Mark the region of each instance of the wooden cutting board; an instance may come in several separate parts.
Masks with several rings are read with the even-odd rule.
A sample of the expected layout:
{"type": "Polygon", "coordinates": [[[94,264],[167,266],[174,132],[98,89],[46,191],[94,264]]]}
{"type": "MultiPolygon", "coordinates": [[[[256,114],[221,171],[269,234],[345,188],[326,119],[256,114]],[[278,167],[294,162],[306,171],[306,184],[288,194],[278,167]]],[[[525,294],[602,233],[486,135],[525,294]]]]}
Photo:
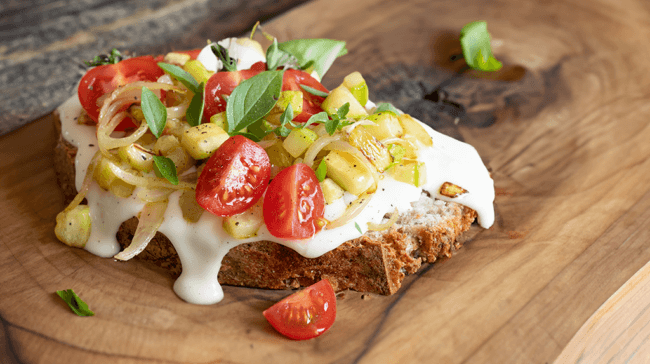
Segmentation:
{"type": "MultiPolygon", "coordinates": [[[[452,259],[426,268],[406,280],[401,291],[389,297],[346,292],[337,301],[338,317],[332,329],[320,338],[303,342],[290,341],[274,332],[260,313],[288,292],[226,287],[224,301],[211,307],[185,304],[171,290],[173,280],[164,272],[135,260],[122,265],[58,243],[53,233],[55,214],[64,207],[51,164],[55,136],[52,117],[47,116],[0,139],[0,344],[1,363],[153,363],[336,362],[355,363],[400,362],[479,363],[553,363],[592,314],[650,259],[649,233],[650,229],[650,81],[646,57],[650,52],[650,5],[644,0],[559,1],[459,0],[382,2],[374,0],[314,0],[265,24],[263,29],[281,39],[323,37],[346,40],[351,53],[335,62],[324,84],[335,87],[347,73],[358,70],[367,78],[373,100],[388,100],[444,132],[475,145],[495,179],[497,221],[489,231],[473,226],[468,244],[452,259]],[[460,50],[456,36],[464,23],[487,19],[497,58],[505,63],[503,71],[487,75],[474,72],[458,73],[464,64],[449,58],[460,50]],[[73,287],[97,314],[91,318],[75,317],[53,292],[73,287]]],[[[648,285],[647,273],[635,276],[631,287],[648,285]]],[[[647,315],[636,315],[646,326],[650,321],[647,315]]],[[[616,309],[618,298],[603,308],[616,309]]],[[[638,291],[622,289],[615,297],[638,291]]],[[[606,328],[586,335],[606,335],[606,328]]]]}

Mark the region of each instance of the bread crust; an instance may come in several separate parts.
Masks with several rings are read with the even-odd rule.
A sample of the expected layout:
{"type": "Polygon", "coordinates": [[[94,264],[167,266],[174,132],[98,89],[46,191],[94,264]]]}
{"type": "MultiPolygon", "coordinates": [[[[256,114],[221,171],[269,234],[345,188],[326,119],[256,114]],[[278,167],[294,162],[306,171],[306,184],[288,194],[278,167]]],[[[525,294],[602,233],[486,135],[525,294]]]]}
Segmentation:
{"type": "MultiPolygon", "coordinates": [[[[274,289],[287,289],[310,285],[322,279],[328,279],[336,291],[350,289],[358,291],[389,295],[397,291],[406,275],[416,273],[423,263],[433,263],[441,259],[448,258],[462,246],[461,234],[470,228],[477,215],[474,210],[459,204],[434,199],[423,193],[419,201],[413,203],[414,209],[400,214],[398,220],[390,229],[380,232],[368,232],[359,238],[348,241],[337,248],[317,258],[305,258],[294,251],[272,241],[262,241],[240,245],[230,250],[223,260],[218,279],[221,284],[274,289]]],[[[63,138],[59,120],[56,126],[60,136],[55,151],[55,168],[59,184],[67,201],[71,201],[76,196],[74,163],[77,149],[63,138]]],[[[181,274],[181,263],[174,247],[165,235],[158,232],[143,252],[135,258],[148,261],[168,271],[174,276],[181,274]]],[[[130,244],[138,223],[138,219],[134,217],[122,223],[117,234],[117,240],[123,248],[130,244]]]]}

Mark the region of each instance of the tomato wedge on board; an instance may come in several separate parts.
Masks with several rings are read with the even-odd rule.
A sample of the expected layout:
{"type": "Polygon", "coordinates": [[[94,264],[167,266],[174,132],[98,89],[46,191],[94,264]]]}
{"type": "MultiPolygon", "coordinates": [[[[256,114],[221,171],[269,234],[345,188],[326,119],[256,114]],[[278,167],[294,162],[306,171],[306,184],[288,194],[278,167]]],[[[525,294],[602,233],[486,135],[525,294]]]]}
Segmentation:
{"type": "Polygon", "coordinates": [[[207,211],[219,216],[231,216],[244,212],[261,198],[268,184],[270,176],[270,165],[269,158],[265,150],[256,143],[241,135],[236,135],[226,140],[214,153],[207,162],[198,179],[196,190],[196,202],[207,211]]]}
{"type": "Polygon", "coordinates": [[[335,293],[330,283],[325,278],[317,283],[287,297],[272,306],[263,312],[263,314],[269,323],[280,333],[292,339],[299,340],[304,340],[313,338],[321,335],[329,329],[334,323],[336,316],[336,298],[335,293]]]}
{"type": "MultiPolygon", "coordinates": [[[[206,84],[204,117],[203,122],[209,122],[210,117],[226,110],[226,102],[222,95],[230,95],[235,88],[243,81],[256,75],[266,70],[266,64],[262,62],[257,62],[249,70],[245,70],[229,72],[217,72],[208,80],[206,84]]],[[[305,123],[312,115],[323,111],[320,106],[325,98],[308,93],[299,85],[305,85],[324,92],[329,92],[322,84],[305,72],[293,69],[284,71],[282,91],[289,91],[287,90],[300,91],[303,93],[303,111],[292,120],[305,123]]]]}
{"type": "Polygon", "coordinates": [[[318,180],[313,170],[305,164],[299,163],[283,169],[271,182],[263,201],[263,217],[268,230],[273,236],[286,239],[305,239],[310,238],[323,226],[319,224],[324,214],[325,199],[318,180]]]}
{"type": "MultiPolygon", "coordinates": [[[[164,74],[163,70],[157,66],[156,61],[152,56],[142,56],[123,60],[116,64],[104,65],[98,66],[91,69],[83,76],[78,87],[78,96],[83,108],[94,121],[97,122],[101,106],[97,104],[97,99],[104,95],[111,92],[120,86],[137,81],[155,81],[164,74]]],[[[122,130],[127,126],[133,126],[132,122],[127,123],[123,122],[116,130],[122,130]]]]}

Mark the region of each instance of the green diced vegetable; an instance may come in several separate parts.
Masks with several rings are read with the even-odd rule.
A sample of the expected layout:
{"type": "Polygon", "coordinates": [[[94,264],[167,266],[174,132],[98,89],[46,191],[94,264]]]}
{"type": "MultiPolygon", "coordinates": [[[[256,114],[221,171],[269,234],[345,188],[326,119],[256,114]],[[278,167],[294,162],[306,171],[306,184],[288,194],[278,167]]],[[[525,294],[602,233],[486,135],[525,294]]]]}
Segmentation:
{"type": "Polygon", "coordinates": [[[59,240],[69,246],[80,248],[84,248],[89,237],[92,223],[89,213],[89,207],[86,205],[79,205],[68,211],[64,210],[57,215],[56,220],[55,234],[59,240]]]}
{"type": "Polygon", "coordinates": [[[324,197],[327,204],[330,204],[340,198],[344,196],[344,190],[330,178],[325,178],[321,183],[321,188],[323,192],[324,197]]]}
{"type": "Polygon", "coordinates": [[[229,135],[220,127],[216,124],[209,123],[192,127],[184,132],[181,140],[181,144],[186,151],[195,159],[199,160],[208,158],[223,142],[229,138],[229,135]]]}
{"type": "Polygon", "coordinates": [[[368,115],[367,111],[365,109],[353,95],[345,86],[341,85],[330,92],[329,96],[324,100],[321,106],[328,114],[335,115],[340,107],[349,102],[349,110],[347,117],[356,119],[364,117],[368,115]]]}
{"type": "Polygon", "coordinates": [[[284,149],[288,151],[294,158],[296,158],[303,154],[308,147],[318,138],[317,134],[311,130],[306,128],[296,128],[292,130],[284,141],[283,144],[284,149]]]}
{"type": "Polygon", "coordinates": [[[215,72],[208,71],[200,61],[196,60],[189,60],[183,65],[183,69],[194,77],[195,80],[199,83],[205,83],[215,72]]]}
{"type": "Polygon", "coordinates": [[[343,85],[350,90],[351,93],[360,104],[360,105],[365,106],[368,101],[369,95],[369,91],[365,80],[359,72],[353,72],[344,78],[343,85]]]}
{"type": "Polygon", "coordinates": [[[364,154],[377,170],[378,172],[382,172],[391,164],[392,160],[391,156],[386,147],[378,140],[368,132],[365,128],[359,127],[355,127],[353,131],[350,134],[348,139],[350,144],[360,150],[364,154]]]}
{"type": "Polygon", "coordinates": [[[227,217],[224,217],[222,225],[225,231],[235,238],[238,239],[244,239],[256,236],[257,232],[263,223],[262,203],[263,199],[260,199],[256,204],[243,213],[227,217]]]}
{"type": "Polygon", "coordinates": [[[365,128],[374,136],[379,140],[383,140],[388,138],[399,137],[403,136],[403,129],[396,115],[391,112],[380,112],[370,115],[367,119],[376,123],[375,127],[371,125],[370,126],[364,125],[365,128]]]}
{"type": "Polygon", "coordinates": [[[284,149],[282,141],[278,141],[273,144],[265,149],[268,155],[271,165],[282,167],[287,167],[293,165],[294,158],[284,149]]]}
{"type": "Polygon", "coordinates": [[[399,122],[403,129],[405,135],[410,135],[414,136],[417,140],[425,146],[430,147],[433,145],[432,138],[422,125],[416,120],[407,114],[403,114],[398,117],[399,122]]]}
{"type": "Polygon", "coordinates": [[[153,151],[147,149],[136,143],[130,145],[118,148],[118,154],[122,160],[130,165],[137,170],[145,172],[151,171],[153,167],[153,151]]]}
{"type": "Polygon", "coordinates": [[[411,184],[417,187],[423,186],[426,182],[426,168],[425,163],[421,162],[405,162],[392,166],[389,170],[390,174],[395,180],[411,184]]]}
{"type": "Polygon", "coordinates": [[[372,176],[372,172],[363,163],[350,153],[334,150],[329,153],[324,159],[327,166],[327,176],[334,180],[336,183],[347,191],[357,196],[371,188],[374,184],[374,180],[372,176]]]}

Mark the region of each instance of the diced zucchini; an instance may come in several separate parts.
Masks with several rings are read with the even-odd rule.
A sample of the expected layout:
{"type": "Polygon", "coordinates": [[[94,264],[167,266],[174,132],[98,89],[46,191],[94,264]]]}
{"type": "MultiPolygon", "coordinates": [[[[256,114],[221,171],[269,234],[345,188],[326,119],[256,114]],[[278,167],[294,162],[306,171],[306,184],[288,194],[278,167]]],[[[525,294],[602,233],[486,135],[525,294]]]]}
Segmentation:
{"type": "Polygon", "coordinates": [[[130,145],[118,148],[118,154],[122,160],[130,165],[134,168],[140,171],[147,172],[151,171],[153,167],[153,151],[147,149],[136,143],[130,145]]]}
{"type": "Polygon", "coordinates": [[[303,95],[301,91],[295,91],[289,90],[287,91],[282,91],[278,100],[276,104],[265,118],[269,122],[276,125],[280,125],[280,118],[282,114],[287,108],[289,104],[291,104],[294,116],[294,117],[298,115],[302,112],[303,106],[303,95]]]}
{"type": "Polygon", "coordinates": [[[324,123],[322,123],[314,126],[312,130],[320,137],[320,136],[324,136],[328,134],[324,123]]]}
{"type": "Polygon", "coordinates": [[[193,223],[198,221],[205,210],[196,202],[196,195],[194,190],[189,191],[184,191],[181,195],[179,199],[179,205],[181,209],[184,219],[188,221],[193,223]]]}
{"type": "Polygon", "coordinates": [[[212,115],[210,118],[210,123],[218,126],[222,129],[224,130],[228,130],[228,126],[225,111],[220,113],[212,115]]]}
{"type": "Polygon", "coordinates": [[[403,129],[397,117],[394,113],[388,111],[386,112],[381,112],[370,115],[367,119],[376,123],[376,125],[363,125],[373,136],[380,140],[388,138],[399,137],[403,136],[403,129]]]}
{"type": "Polygon", "coordinates": [[[134,119],[135,119],[139,122],[143,122],[145,119],[141,106],[136,104],[132,104],[128,109],[128,111],[134,119]]]}
{"type": "Polygon", "coordinates": [[[382,172],[389,166],[392,161],[392,158],[386,147],[378,140],[368,132],[365,128],[359,127],[355,127],[348,137],[349,144],[360,150],[376,168],[378,172],[382,172]]]}
{"type": "Polygon", "coordinates": [[[318,138],[317,134],[311,130],[307,128],[293,128],[283,143],[284,149],[288,151],[294,158],[296,158],[303,154],[308,147],[318,138]]]}
{"type": "Polygon", "coordinates": [[[68,211],[63,211],[58,214],[56,218],[55,234],[60,241],[71,247],[84,248],[90,235],[92,222],[89,213],[89,207],[86,205],[79,205],[68,211]]]}
{"type": "Polygon", "coordinates": [[[284,149],[282,141],[278,141],[273,144],[265,149],[269,157],[271,165],[282,167],[287,167],[293,165],[294,158],[284,149]]]}
{"type": "Polygon", "coordinates": [[[207,70],[201,62],[197,60],[188,60],[183,66],[184,70],[191,74],[198,83],[205,83],[214,73],[214,72],[207,70]]]}
{"type": "Polygon", "coordinates": [[[163,133],[172,135],[179,139],[180,139],[185,131],[191,127],[188,123],[181,120],[177,118],[171,118],[167,120],[163,133]]]}
{"type": "Polygon", "coordinates": [[[181,144],[185,149],[193,158],[198,160],[207,158],[227,140],[229,136],[222,128],[215,124],[207,123],[192,127],[184,132],[181,140],[181,144]]]}
{"type": "Polygon", "coordinates": [[[152,149],[154,144],[156,143],[157,139],[155,136],[149,133],[145,133],[143,136],[138,139],[137,143],[144,147],[148,149],[152,149]]]}
{"type": "Polygon", "coordinates": [[[330,204],[340,198],[344,196],[344,190],[330,178],[326,178],[320,183],[326,203],[326,204],[330,204]]]}
{"type": "Polygon", "coordinates": [[[223,222],[222,225],[225,231],[235,238],[238,239],[244,239],[256,236],[257,232],[263,223],[262,203],[263,199],[260,199],[256,204],[243,213],[223,218],[223,222]]]}
{"type": "Polygon", "coordinates": [[[184,66],[191,58],[189,54],[183,53],[170,52],[165,55],[164,60],[165,63],[169,63],[184,66]]]}
{"type": "Polygon", "coordinates": [[[327,176],[334,180],[340,186],[347,191],[355,195],[359,195],[374,186],[374,180],[372,176],[372,172],[356,157],[350,153],[334,150],[329,153],[324,159],[327,166],[327,176]]]}
{"type": "Polygon", "coordinates": [[[360,105],[365,106],[368,101],[369,95],[369,91],[365,80],[360,73],[355,71],[344,78],[343,84],[351,93],[360,104],[360,105]]]}
{"type": "Polygon", "coordinates": [[[153,151],[158,155],[165,155],[169,151],[177,147],[181,146],[180,142],[176,136],[170,135],[164,135],[158,138],[154,146],[153,151]]]}
{"type": "Polygon", "coordinates": [[[114,194],[119,197],[126,197],[130,196],[135,188],[136,187],[123,181],[117,176],[114,174],[109,165],[111,162],[105,158],[101,158],[96,168],[95,168],[93,177],[100,187],[114,194]]]}
{"type": "Polygon", "coordinates": [[[328,114],[332,115],[336,114],[337,110],[346,103],[350,104],[349,112],[346,117],[358,119],[367,116],[368,114],[366,110],[345,86],[341,85],[330,92],[330,94],[326,97],[321,106],[328,114]]]}
{"type": "Polygon", "coordinates": [[[388,150],[392,157],[395,162],[400,162],[405,155],[406,154],[406,150],[403,145],[397,144],[391,144],[388,146],[388,150]]]}
{"type": "Polygon", "coordinates": [[[183,172],[187,170],[195,164],[195,160],[191,156],[184,148],[179,146],[175,148],[168,151],[164,156],[168,157],[176,165],[177,174],[181,174],[183,172]]]}
{"type": "Polygon", "coordinates": [[[398,115],[399,121],[404,131],[404,135],[410,135],[414,136],[417,140],[425,146],[430,147],[433,145],[432,138],[422,125],[417,121],[407,114],[398,115]]]}
{"type": "Polygon", "coordinates": [[[389,169],[390,174],[395,180],[411,184],[417,187],[423,186],[426,182],[426,168],[425,163],[421,162],[414,162],[409,161],[409,162],[400,163],[393,166],[389,169]]]}

